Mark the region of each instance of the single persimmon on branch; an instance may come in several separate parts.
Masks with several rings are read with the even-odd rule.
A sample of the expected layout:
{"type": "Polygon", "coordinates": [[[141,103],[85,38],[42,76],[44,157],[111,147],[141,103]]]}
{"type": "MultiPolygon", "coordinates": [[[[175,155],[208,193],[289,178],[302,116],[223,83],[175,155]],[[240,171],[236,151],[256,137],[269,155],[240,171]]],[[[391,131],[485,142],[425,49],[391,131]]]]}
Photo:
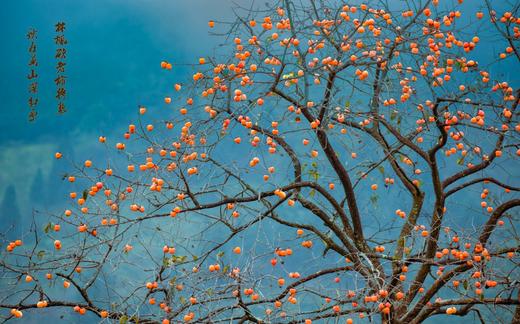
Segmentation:
{"type": "MultiPolygon", "coordinates": [[[[195,58],[193,63],[161,62],[161,68],[172,85],[162,98],[150,98],[149,105],[139,106],[137,116],[119,138],[101,135],[98,142],[110,152],[104,158],[94,153],[78,164],[71,160],[63,183],[70,187],[64,210],[56,214],[41,213],[24,237],[12,237],[8,231],[0,265],[2,273],[1,316],[5,321],[39,313],[37,308],[48,308],[63,316],[86,316],[91,320],[143,323],[313,323],[352,323],[356,322],[419,323],[430,319],[456,316],[483,323],[520,322],[519,216],[520,198],[519,42],[520,38],[520,6],[513,1],[454,1],[434,0],[344,2],[283,0],[265,6],[237,7],[235,22],[209,21],[210,32],[224,40],[213,56],[195,58]],[[168,72],[182,66],[194,70],[188,81],[173,80],[168,72]]],[[[65,153],[56,153],[57,160],[68,160],[65,153]]]]}

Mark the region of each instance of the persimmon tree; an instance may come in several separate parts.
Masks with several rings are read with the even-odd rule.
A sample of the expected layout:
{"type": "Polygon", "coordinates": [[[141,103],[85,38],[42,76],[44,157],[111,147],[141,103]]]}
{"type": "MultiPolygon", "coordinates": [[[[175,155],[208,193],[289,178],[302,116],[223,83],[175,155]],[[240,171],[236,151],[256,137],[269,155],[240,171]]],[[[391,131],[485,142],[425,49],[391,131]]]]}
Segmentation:
{"type": "MultiPolygon", "coordinates": [[[[35,308],[58,308],[125,323],[224,322],[288,323],[380,321],[387,323],[419,323],[435,316],[468,316],[470,320],[520,322],[518,232],[520,129],[518,107],[520,96],[518,85],[520,24],[519,3],[480,2],[468,7],[460,1],[373,1],[358,5],[329,1],[299,2],[286,0],[263,9],[238,8],[234,23],[209,21],[209,28],[226,39],[214,54],[191,64],[161,62],[165,75],[180,67],[194,70],[188,81],[174,80],[159,104],[139,106],[138,116],[120,138],[98,137],[107,153],[76,164],[71,161],[65,181],[70,188],[66,211],[45,217],[43,232],[39,223],[29,234],[6,243],[1,262],[3,282],[7,292],[0,303],[5,319],[22,317],[24,311],[35,308]]],[[[66,154],[56,153],[56,159],[67,160],[66,154]]]]}

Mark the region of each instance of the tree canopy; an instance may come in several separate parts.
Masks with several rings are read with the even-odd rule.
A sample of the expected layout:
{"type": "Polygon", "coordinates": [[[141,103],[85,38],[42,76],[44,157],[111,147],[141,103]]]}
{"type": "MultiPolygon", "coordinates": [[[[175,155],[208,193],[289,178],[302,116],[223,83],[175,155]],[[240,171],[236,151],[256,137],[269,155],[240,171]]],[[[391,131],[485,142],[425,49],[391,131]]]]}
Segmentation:
{"type": "Polygon", "coordinates": [[[518,74],[495,73],[500,66],[519,72],[520,7],[518,3],[479,1],[469,7],[460,0],[368,1],[354,4],[331,0],[284,1],[265,6],[236,7],[236,21],[208,21],[209,30],[224,41],[212,54],[183,63],[169,57],[159,64],[168,79],[170,70],[186,67],[194,72],[184,80],[172,80],[159,108],[140,104],[133,120],[117,139],[101,135],[96,141],[107,149],[105,160],[74,161],[58,151],[55,157],[67,173],[64,179],[70,188],[66,210],[49,215],[29,232],[7,242],[0,263],[3,284],[11,292],[0,300],[4,319],[19,318],[34,308],[63,308],[122,323],[232,322],[279,323],[349,322],[419,323],[435,317],[456,316],[495,321],[520,322],[519,239],[518,231],[520,131],[519,113],[520,89],[518,74]]]}

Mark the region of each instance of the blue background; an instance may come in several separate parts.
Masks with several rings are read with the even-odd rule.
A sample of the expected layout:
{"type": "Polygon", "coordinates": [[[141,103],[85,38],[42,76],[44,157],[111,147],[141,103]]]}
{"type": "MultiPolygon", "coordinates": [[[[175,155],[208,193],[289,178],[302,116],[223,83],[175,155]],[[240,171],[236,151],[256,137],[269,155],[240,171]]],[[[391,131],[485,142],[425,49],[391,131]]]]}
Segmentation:
{"type": "MultiPolygon", "coordinates": [[[[58,1],[54,0],[40,1],[6,1],[0,14],[1,41],[0,70],[2,77],[0,81],[0,216],[10,215],[29,220],[34,208],[51,211],[58,207],[66,193],[60,177],[64,172],[54,158],[54,152],[60,151],[73,160],[81,161],[96,154],[97,136],[120,137],[131,120],[135,120],[138,104],[152,107],[161,105],[164,93],[171,90],[171,84],[186,77],[187,69],[175,69],[166,75],[159,65],[161,61],[184,62],[206,55],[221,41],[215,37],[208,37],[207,20],[232,20],[232,1],[200,0],[175,0],[153,1],[120,0],[58,1]],[[55,34],[54,23],[65,21],[68,54],[66,70],[68,95],[66,100],[67,114],[57,115],[56,87],[53,81],[56,76],[54,54],[56,47],[53,40],[55,34]],[[38,116],[34,123],[28,122],[28,69],[29,54],[27,50],[29,43],[25,36],[30,27],[38,30],[37,48],[39,93],[38,116]]],[[[502,64],[502,70],[491,71],[514,83],[519,83],[518,71],[509,70],[502,64]]],[[[478,58],[484,54],[495,55],[499,52],[490,43],[482,45],[472,57],[478,58]]],[[[75,321],[77,317],[67,317],[68,322],[75,321]]]]}

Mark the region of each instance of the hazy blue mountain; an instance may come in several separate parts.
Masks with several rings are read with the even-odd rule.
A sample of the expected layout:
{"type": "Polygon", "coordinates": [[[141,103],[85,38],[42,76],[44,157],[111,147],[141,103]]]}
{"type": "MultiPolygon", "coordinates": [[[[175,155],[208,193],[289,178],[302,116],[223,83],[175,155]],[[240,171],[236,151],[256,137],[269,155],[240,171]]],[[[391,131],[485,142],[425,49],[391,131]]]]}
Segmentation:
{"type": "Polygon", "coordinates": [[[15,187],[11,183],[6,189],[0,205],[0,218],[2,222],[2,232],[6,234],[7,239],[12,240],[19,237],[22,232],[23,225],[21,219],[21,215],[17,200],[17,196],[15,187]]]}

